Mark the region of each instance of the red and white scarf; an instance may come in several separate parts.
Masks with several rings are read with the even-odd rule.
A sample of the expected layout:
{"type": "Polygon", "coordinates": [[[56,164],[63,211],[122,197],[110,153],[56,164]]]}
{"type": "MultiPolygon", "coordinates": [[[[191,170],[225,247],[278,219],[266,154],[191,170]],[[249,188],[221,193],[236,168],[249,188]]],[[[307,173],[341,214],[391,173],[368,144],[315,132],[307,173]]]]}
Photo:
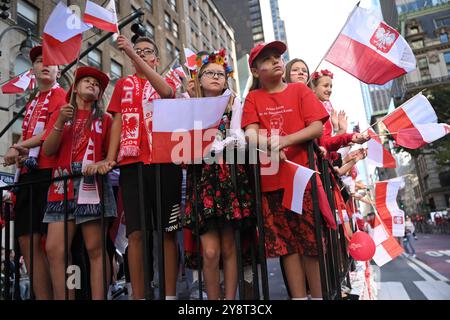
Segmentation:
{"type": "MultiPolygon", "coordinates": [[[[94,119],[91,125],[89,141],[84,154],[82,166],[83,170],[88,165],[102,160],[102,123],[101,119],[94,119]]],[[[100,204],[99,191],[96,179],[93,177],[82,177],[78,194],[77,204],[100,204]]],[[[56,167],[53,170],[52,178],[56,178],[71,174],[71,166],[72,144],[62,144],[60,151],[56,167]]],[[[50,186],[48,201],[51,202],[55,202],[64,201],[64,181],[56,181],[50,186]]],[[[74,199],[73,179],[68,179],[68,200],[74,199]]],[[[72,141],[73,133],[73,129],[70,132],[70,141],[72,141]]]]}
{"type": "Polygon", "coordinates": [[[138,157],[140,154],[140,143],[142,136],[141,130],[142,128],[141,119],[143,119],[143,125],[147,134],[150,153],[151,158],[152,144],[152,124],[153,108],[152,101],[160,97],[149,81],[146,81],[145,86],[142,88],[140,79],[135,74],[124,80],[121,103],[122,123],[122,131],[118,159],[119,163],[124,157],[138,157]]]}
{"type": "MultiPolygon", "coordinates": [[[[43,132],[47,122],[48,114],[48,109],[50,101],[50,98],[55,89],[60,87],[58,83],[56,83],[47,94],[44,100],[43,105],[40,111],[39,115],[34,115],[34,112],[38,104],[41,93],[39,91],[35,98],[31,102],[23,121],[22,128],[23,139],[25,139],[26,135],[29,130],[29,125],[33,123],[31,120],[33,116],[38,116],[38,121],[34,123],[35,127],[30,129],[33,129],[33,137],[43,132]]],[[[40,150],[40,146],[32,148],[29,152],[29,157],[33,157],[38,158],[40,150]]]]}

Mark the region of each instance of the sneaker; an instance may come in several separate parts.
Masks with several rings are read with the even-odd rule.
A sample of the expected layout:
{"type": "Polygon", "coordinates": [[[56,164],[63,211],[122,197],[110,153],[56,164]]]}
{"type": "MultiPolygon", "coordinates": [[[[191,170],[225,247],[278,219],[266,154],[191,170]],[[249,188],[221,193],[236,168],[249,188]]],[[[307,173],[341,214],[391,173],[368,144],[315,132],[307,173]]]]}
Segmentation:
{"type": "Polygon", "coordinates": [[[412,257],[415,258],[416,258],[416,254],[413,254],[412,257]]]}

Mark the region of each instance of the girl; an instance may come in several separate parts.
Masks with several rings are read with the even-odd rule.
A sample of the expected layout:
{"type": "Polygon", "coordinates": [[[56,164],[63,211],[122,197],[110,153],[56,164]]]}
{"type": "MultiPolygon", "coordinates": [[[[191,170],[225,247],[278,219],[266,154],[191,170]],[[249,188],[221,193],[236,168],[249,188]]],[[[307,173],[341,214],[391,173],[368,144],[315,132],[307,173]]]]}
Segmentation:
{"type": "MultiPolygon", "coordinates": [[[[194,187],[196,187],[199,198],[199,210],[198,214],[199,234],[203,251],[203,269],[208,299],[215,300],[220,298],[219,264],[222,257],[224,276],[225,299],[234,301],[237,287],[237,254],[235,245],[234,232],[235,228],[240,226],[252,216],[252,194],[248,178],[243,165],[236,165],[237,187],[237,194],[233,184],[230,165],[224,164],[224,160],[220,163],[206,164],[199,166],[190,166],[188,170],[186,204],[186,213],[183,224],[189,229],[193,229],[196,217],[193,207],[198,199],[195,199],[194,187]],[[198,181],[197,186],[192,185],[192,178],[193,170],[197,170],[198,181]]],[[[226,90],[228,77],[232,75],[232,69],[226,64],[226,53],[224,49],[220,51],[198,56],[198,74],[200,89],[202,97],[212,97],[230,93],[226,90]]],[[[243,132],[240,127],[242,112],[240,101],[236,97],[231,97],[230,102],[222,118],[217,135],[211,150],[222,159],[225,147],[232,145],[245,146],[245,140],[243,132]]],[[[190,95],[195,96],[191,81],[190,90],[190,95]]]]}
{"type": "Polygon", "coordinates": [[[42,143],[41,139],[48,126],[50,116],[65,104],[66,92],[58,86],[59,66],[44,66],[42,56],[43,46],[36,46],[29,52],[37,85],[38,91],[35,97],[27,106],[22,128],[22,138],[20,142],[11,146],[5,156],[5,165],[12,165],[19,161],[22,154],[28,158],[20,170],[19,184],[34,181],[45,180],[46,182],[34,185],[32,190],[28,187],[17,188],[15,208],[15,235],[18,239],[21,252],[25,260],[27,270],[31,271],[30,261],[31,251],[29,239],[33,238],[33,289],[36,300],[52,300],[52,293],[49,269],[47,258],[41,245],[43,236],[47,232],[46,225],[42,223],[47,202],[47,196],[52,172],[55,162],[54,157],[47,157],[42,151],[41,147],[42,143]],[[32,216],[30,220],[29,201],[33,201],[32,216]]]}
{"type": "MultiPolygon", "coordinates": [[[[75,84],[73,88],[74,94],[74,107],[69,104],[65,106],[50,119],[49,127],[43,138],[43,151],[48,156],[57,156],[56,165],[53,171],[54,178],[64,175],[84,173],[86,177],[68,180],[68,249],[70,250],[72,240],[77,226],[81,225],[83,236],[90,262],[90,274],[92,299],[103,299],[102,245],[101,241],[102,237],[101,220],[101,192],[104,196],[104,211],[105,217],[115,217],[116,209],[111,186],[107,178],[103,180],[103,191],[99,187],[98,182],[92,175],[96,170],[96,162],[103,160],[107,151],[111,122],[110,116],[103,113],[101,103],[102,96],[109,83],[108,76],[95,68],[87,67],[80,67],[76,72],[75,84]]],[[[46,246],[49,261],[55,299],[64,299],[65,295],[64,230],[64,181],[55,181],[50,188],[48,198],[48,204],[44,218],[44,223],[48,223],[48,236],[46,246]]],[[[108,262],[106,279],[110,280],[110,266],[108,262]]],[[[65,99],[68,103],[71,99],[72,88],[65,99]]],[[[70,298],[74,299],[74,291],[70,290],[70,298]]],[[[109,261],[107,252],[105,261],[109,261]]]]}
{"type": "MultiPolygon", "coordinates": [[[[283,80],[284,67],[280,56],[286,51],[286,45],[278,40],[267,44],[260,44],[251,50],[249,63],[254,79],[252,90],[248,95],[245,102],[242,122],[242,126],[253,141],[257,139],[261,143],[267,142],[271,153],[278,153],[280,159],[287,159],[303,166],[308,166],[308,157],[305,143],[321,136],[324,122],[328,120],[329,116],[310,89],[301,83],[295,84],[286,84],[283,80]],[[282,127],[271,128],[272,117],[282,117],[282,127]]],[[[310,184],[304,195],[303,214],[299,215],[282,207],[283,191],[283,184],[280,178],[282,174],[279,169],[276,173],[262,175],[263,208],[266,254],[268,258],[281,256],[285,270],[290,293],[293,299],[306,299],[305,277],[306,273],[313,298],[321,299],[322,295],[318,259],[318,244],[315,237],[310,184]]],[[[322,211],[329,227],[336,228],[331,212],[326,214],[322,211]]]]}
{"type": "MultiPolygon", "coordinates": [[[[353,143],[362,144],[366,142],[370,139],[369,135],[363,135],[359,133],[346,133],[347,123],[345,116],[342,112],[338,115],[338,124],[339,130],[337,135],[333,136],[333,128],[336,132],[335,124],[334,126],[330,120],[325,123],[323,135],[320,141],[320,145],[324,147],[329,152],[336,151],[343,147],[353,143]]],[[[333,83],[333,73],[327,70],[322,70],[319,72],[314,72],[311,76],[311,88],[330,115],[336,115],[336,114],[331,105],[330,101],[330,97],[332,93],[333,83]]]]}

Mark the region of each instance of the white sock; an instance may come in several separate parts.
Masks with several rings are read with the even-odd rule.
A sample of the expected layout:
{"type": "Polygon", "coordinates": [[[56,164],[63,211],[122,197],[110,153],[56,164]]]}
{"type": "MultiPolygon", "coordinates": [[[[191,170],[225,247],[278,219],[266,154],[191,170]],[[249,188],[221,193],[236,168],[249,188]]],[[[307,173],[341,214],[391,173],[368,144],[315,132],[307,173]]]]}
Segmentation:
{"type": "Polygon", "coordinates": [[[166,296],[165,299],[168,300],[177,300],[177,296],[166,296]]]}
{"type": "Polygon", "coordinates": [[[311,298],[311,300],[314,300],[312,301],[317,300],[323,300],[323,298],[311,298]]]}
{"type": "Polygon", "coordinates": [[[308,298],[306,297],[302,298],[293,298],[290,300],[308,300],[308,298]]]}

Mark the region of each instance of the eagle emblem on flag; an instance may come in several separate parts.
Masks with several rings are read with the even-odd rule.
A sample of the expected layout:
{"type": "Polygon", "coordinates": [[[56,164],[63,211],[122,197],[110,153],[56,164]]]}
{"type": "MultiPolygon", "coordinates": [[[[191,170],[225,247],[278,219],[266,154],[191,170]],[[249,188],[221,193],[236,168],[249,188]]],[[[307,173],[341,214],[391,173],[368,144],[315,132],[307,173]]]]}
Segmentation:
{"type": "Polygon", "coordinates": [[[391,49],[399,37],[399,33],[394,29],[386,24],[382,22],[375,31],[373,35],[370,40],[370,43],[374,46],[380,51],[384,53],[388,53],[391,49]]]}

